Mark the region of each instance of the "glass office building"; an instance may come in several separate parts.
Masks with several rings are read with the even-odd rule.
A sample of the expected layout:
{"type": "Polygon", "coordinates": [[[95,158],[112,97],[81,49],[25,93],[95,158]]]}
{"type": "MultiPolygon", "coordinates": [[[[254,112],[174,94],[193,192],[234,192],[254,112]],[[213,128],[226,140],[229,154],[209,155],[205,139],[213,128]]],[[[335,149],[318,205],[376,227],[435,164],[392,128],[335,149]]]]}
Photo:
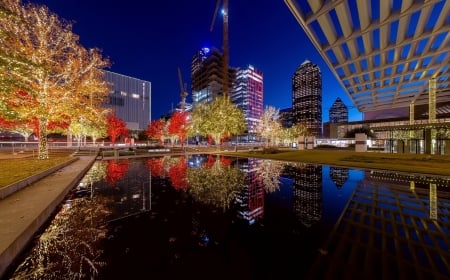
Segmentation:
{"type": "Polygon", "coordinates": [[[151,82],[108,71],[105,71],[105,78],[111,88],[108,103],[104,106],[112,109],[116,116],[126,122],[128,130],[145,130],[150,122],[151,120],[151,82]]]}

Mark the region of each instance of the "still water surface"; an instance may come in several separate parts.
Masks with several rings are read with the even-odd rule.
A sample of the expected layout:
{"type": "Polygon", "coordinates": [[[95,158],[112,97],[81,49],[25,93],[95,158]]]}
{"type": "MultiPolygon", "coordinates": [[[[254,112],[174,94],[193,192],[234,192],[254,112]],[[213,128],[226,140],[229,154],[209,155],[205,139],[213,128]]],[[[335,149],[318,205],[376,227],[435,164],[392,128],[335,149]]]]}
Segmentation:
{"type": "Polygon", "coordinates": [[[450,279],[450,178],[419,176],[382,171],[367,171],[310,164],[204,155],[193,155],[184,157],[164,157],[141,159],[97,161],[83,179],[79,186],[71,192],[52,220],[35,239],[11,274],[11,279],[176,279],[182,277],[201,279],[407,279],[450,279]]]}

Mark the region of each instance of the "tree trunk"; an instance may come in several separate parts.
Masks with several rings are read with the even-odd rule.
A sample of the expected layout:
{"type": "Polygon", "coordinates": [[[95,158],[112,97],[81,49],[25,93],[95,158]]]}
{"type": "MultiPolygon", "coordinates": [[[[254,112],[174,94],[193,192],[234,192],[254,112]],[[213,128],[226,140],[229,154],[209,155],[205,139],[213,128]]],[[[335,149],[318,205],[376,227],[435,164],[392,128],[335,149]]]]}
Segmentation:
{"type": "Polygon", "coordinates": [[[49,157],[48,151],[47,134],[47,129],[46,131],[47,125],[47,119],[45,118],[40,118],[39,121],[39,136],[38,155],[38,159],[48,159],[49,157]]]}

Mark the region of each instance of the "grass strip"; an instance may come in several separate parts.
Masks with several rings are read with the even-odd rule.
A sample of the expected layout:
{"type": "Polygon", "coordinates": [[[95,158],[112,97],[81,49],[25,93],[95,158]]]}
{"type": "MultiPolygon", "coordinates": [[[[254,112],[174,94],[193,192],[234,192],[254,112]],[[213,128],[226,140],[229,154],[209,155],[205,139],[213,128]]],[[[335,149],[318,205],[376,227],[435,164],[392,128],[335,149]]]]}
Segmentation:
{"type": "Polygon", "coordinates": [[[279,150],[275,152],[268,153],[259,151],[239,152],[222,152],[220,153],[232,156],[249,157],[270,159],[287,161],[323,164],[333,166],[350,167],[362,169],[378,169],[413,173],[428,174],[446,176],[450,176],[450,156],[446,155],[428,155],[406,154],[391,154],[366,152],[362,153],[350,151],[311,150],[291,150],[287,151],[279,150]]]}
{"type": "Polygon", "coordinates": [[[0,159],[0,188],[5,187],[15,182],[22,180],[31,176],[42,172],[48,169],[68,161],[73,158],[68,154],[59,154],[57,155],[51,155],[49,159],[43,160],[31,157],[15,158],[0,159]]]}

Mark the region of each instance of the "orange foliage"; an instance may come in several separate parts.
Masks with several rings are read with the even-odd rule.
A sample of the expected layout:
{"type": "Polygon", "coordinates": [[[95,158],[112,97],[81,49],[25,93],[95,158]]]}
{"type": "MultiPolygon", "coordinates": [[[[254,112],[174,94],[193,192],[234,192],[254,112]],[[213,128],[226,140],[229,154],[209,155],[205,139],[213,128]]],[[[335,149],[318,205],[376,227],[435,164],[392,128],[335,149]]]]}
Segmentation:
{"type": "Polygon", "coordinates": [[[146,133],[149,138],[157,138],[160,145],[162,145],[162,138],[164,134],[164,130],[165,124],[164,120],[160,120],[162,119],[158,120],[155,120],[150,123],[147,128],[146,133]]]}

